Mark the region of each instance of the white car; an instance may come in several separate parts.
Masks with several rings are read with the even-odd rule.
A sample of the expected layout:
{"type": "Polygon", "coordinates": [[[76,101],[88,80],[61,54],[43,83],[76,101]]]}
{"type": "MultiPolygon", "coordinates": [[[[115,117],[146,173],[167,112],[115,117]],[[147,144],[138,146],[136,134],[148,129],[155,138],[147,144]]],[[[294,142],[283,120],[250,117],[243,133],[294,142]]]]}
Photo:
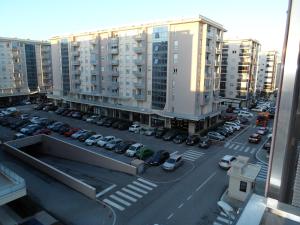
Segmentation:
{"type": "Polygon", "coordinates": [[[172,171],[170,170],[175,170],[175,169],[183,164],[183,160],[181,155],[171,155],[169,159],[168,159],[162,164],[162,168],[165,170],[172,171]]]}
{"type": "Polygon", "coordinates": [[[32,123],[37,123],[37,121],[38,121],[40,117],[36,116],[33,116],[29,121],[32,123]]]}
{"type": "Polygon", "coordinates": [[[90,122],[91,123],[98,119],[99,117],[95,115],[92,116],[87,118],[86,121],[86,122],[90,122]]]}
{"type": "Polygon", "coordinates": [[[86,140],[85,139],[85,144],[89,146],[93,145],[98,142],[101,138],[102,138],[104,137],[100,134],[95,134],[97,135],[93,135],[86,140]]]}
{"type": "Polygon", "coordinates": [[[134,157],[139,149],[143,147],[143,144],[139,143],[134,143],[136,144],[131,145],[125,153],[125,155],[130,157],[134,157]]]}
{"type": "Polygon", "coordinates": [[[226,155],[220,160],[219,165],[220,167],[224,169],[230,169],[232,162],[236,160],[236,157],[231,155],[226,155]]]}
{"type": "Polygon", "coordinates": [[[253,114],[249,112],[245,111],[240,111],[238,114],[238,116],[249,117],[251,117],[252,119],[253,115],[253,114]]]}
{"type": "Polygon", "coordinates": [[[110,141],[116,139],[114,136],[107,136],[105,137],[104,137],[99,140],[98,139],[97,145],[100,147],[105,147],[106,144],[110,141]]]}
{"type": "Polygon", "coordinates": [[[131,132],[138,133],[140,131],[141,127],[139,124],[134,124],[132,125],[127,129],[131,132]]]}
{"type": "Polygon", "coordinates": [[[238,124],[233,122],[225,122],[225,125],[229,125],[230,126],[234,129],[236,130],[240,130],[241,128],[242,127],[238,124]]]}

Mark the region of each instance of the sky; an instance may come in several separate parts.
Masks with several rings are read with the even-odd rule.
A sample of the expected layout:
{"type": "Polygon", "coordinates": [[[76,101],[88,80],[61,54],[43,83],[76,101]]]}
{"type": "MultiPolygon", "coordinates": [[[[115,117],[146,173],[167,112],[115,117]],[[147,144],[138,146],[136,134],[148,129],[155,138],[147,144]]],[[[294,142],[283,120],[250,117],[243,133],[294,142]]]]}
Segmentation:
{"type": "Polygon", "coordinates": [[[170,19],[195,18],[202,15],[223,25],[227,31],[224,36],[227,39],[250,38],[258,40],[262,46],[262,50],[276,50],[280,52],[282,50],[286,19],[286,13],[288,5],[288,0],[150,0],[146,1],[140,0],[0,0],[0,37],[14,37],[38,40],[46,40],[54,36],[83,32],[100,30],[105,28],[118,27],[125,25],[136,25],[149,22],[162,21],[170,19]]]}

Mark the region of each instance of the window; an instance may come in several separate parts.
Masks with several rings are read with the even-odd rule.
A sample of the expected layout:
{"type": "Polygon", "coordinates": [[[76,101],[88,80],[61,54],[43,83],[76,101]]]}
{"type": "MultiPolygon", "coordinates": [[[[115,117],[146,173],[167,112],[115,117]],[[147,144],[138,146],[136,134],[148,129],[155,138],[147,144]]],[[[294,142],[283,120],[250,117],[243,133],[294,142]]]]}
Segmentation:
{"type": "Polygon", "coordinates": [[[126,69],[126,74],[129,74],[130,72],[130,70],[128,69],[126,69]]]}
{"type": "Polygon", "coordinates": [[[240,191],[242,192],[246,192],[247,188],[247,182],[241,181],[240,182],[240,191]]]}
{"type": "Polygon", "coordinates": [[[236,50],[233,50],[232,53],[235,54],[236,54],[236,50]]]}
{"type": "Polygon", "coordinates": [[[128,51],[130,50],[128,49],[130,49],[128,44],[125,45],[125,50],[128,51]]]}
{"type": "Polygon", "coordinates": [[[174,54],[173,56],[173,60],[174,64],[177,64],[178,62],[178,54],[174,54]]]}
{"type": "Polygon", "coordinates": [[[101,72],[104,72],[104,67],[102,65],[101,70],[101,72]]]}
{"type": "Polygon", "coordinates": [[[178,41],[174,41],[174,50],[178,50],[178,41]]]}
{"type": "Polygon", "coordinates": [[[160,37],[159,32],[156,32],[155,35],[155,39],[158,39],[160,37]]]}

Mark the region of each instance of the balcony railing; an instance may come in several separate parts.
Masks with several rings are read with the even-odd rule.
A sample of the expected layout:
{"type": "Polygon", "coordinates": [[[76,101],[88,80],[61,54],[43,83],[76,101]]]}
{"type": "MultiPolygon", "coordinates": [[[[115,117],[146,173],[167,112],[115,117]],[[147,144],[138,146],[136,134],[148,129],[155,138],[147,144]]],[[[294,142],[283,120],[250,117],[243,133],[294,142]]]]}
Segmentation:
{"type": "Polygon", "coordinates": [[[111,89],[118,89],[119,87],[119,83],[117,82],[112,82],[111,85],[111,89]]]}
{"type": "Polygon", "coordinates": [[[111,71],[111,75],[114,77],[119,77],[119,71],[111,71]]]}
{"type": "Polygon", "coordinates": [[[145,48],[143,47],[135,47],[134,50],[134,52],[140,54],[144,52],[145,50],[145,48]]]}
{"type": "Polygon", "coordinates": [[[79,47],[80,45],[80,43],[76,41],[74,42],[73,43],[72,41],[71,46],[75,47],[79,47]]]}
{"type": "Polygon", "coordinates": [[[72,62],[72,66],[73,65],[77,66],[80,65],[80,60],[73,60],[72,62]]]}
{"type": "Polygon", "coordinates": [[[111,65],[115,66],[119,65],[119,60],[115,59],[114,59],[112,60],[111,61],[111,65]]]}
{"type": "Polygon", "coordinates": [[[118,48],[112,48],[111,50],[110,48],[110,53],[113,54],[119,54],[118,48]]]}
{"type": "Polygon", "coordinates": [[[145,100],[145,96],[142,92],[141,94],[134,94],[133,97],[137,100],[145,100]]]}
{"type": "Polygon", "coordinates": [[[146,77],[145,76],[145,71],[133,71],[133,74],[138,78],[146,77]]]}
{"type": "Polygon", "coordinates": [[[80,75],[81,73],[81,71],[77,69],[75,70],[73,70],[73,74],[76,75],[80,75]]]}
{"type": "Polygon", "coordinates": [[[73,56],[78,57],[80,56],[80,52],[78,51],[73,51],[72,54],[73,56]]]}
{"type": "Polygon", "coordinates": [[[142,34],[137,34],[139,35],[135,35],[134,38],[135,40],[139,42],[140,41],[141,41],[146,37],[142,34]]]}
{"type": "Polygon", "coordinates": [[[135,59],[134,62],[136,65],[144,65],[145,63],[144,59],[135,59]]]}
{"type": "Polygon", "coordinates": [[[140,89],[145,89],[145,82],[144,81],[142,82],[136,82],[134,83],[134,87],[140,89]]]}

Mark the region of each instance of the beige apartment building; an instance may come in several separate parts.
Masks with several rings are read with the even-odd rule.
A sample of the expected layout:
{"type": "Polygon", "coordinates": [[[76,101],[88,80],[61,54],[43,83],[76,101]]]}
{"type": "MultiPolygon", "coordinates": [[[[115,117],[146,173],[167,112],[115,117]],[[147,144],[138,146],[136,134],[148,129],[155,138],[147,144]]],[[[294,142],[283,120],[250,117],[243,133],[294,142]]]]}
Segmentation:
{"type": "Polygon", "coordinates": [[[136,121],[153,126],[180,127],[188,130],[192,133],[204,128],[217,121],[220,110],[219,90],[221,67],[221,52],[224,29],[222,25],[203,17],[198,18],[170,21],[115,28],[66,36],[53,37],[51,41],[53,72],[53,93],[47,96],[54,99],[57,104],[68,104],[75,109],[136,121]]]}
{"type": "Polygon", "coordinates": [[[35,93],[51,91],[52,87],[52,76],[51,53],[51,47],[49,42],[45,42],[28,40],[11,38],[0,38],[0,94],[1,102],[6,101],[10,98],[10,102],[14,98],[25,96],[35,93]]]}
{"type": "Polygon", "coordinates": [[[257,75],[256,88],[256,92],[257,96],[268,96],[274,92],[276,87],[277,65],[278,55],[277,51],[269,51],[265,52],[261,52],[259,55],[259,58],[257,75]]]}
{"type": "Polygon", "coordinates": [[[240,40],[225,40],[223,45],[222,54],[221,80],[220,87],[220,96],[224,99],[226,103],[236,107],[243,106],[249,106],[255,94],[255,90],[256,76],[258,60],[258,54],[260,50],[260,45],[257,40],[247,39],[242,39],[240,40]]]}

